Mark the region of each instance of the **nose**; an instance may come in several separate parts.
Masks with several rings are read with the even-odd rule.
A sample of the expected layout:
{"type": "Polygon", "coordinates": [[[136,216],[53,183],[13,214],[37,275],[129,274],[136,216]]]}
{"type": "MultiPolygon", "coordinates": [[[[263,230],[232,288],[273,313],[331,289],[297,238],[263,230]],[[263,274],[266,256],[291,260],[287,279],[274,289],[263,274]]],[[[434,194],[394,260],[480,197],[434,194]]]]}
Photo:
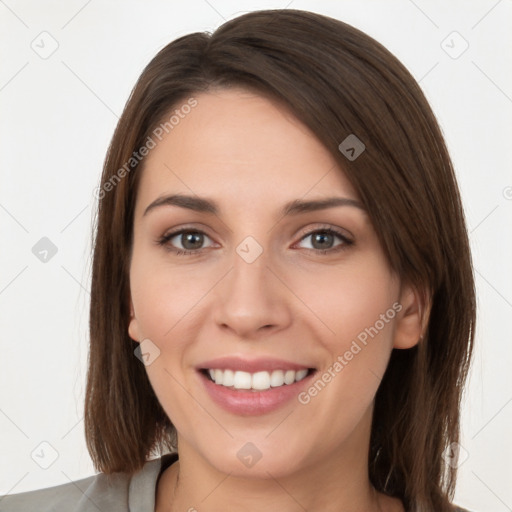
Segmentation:
{"type": "Polygon", "coordinates": [[[249,262],[237,253],[234,254],[232,267],[216,291],[215,310],[215,322],[222,329],[231,331],[236,337],[248,340],[255,340],[288,327],[291,321],[291,315],[289,304],[291,293],[283,283],[283,279],[275,269],[271,267],[271,262],[264,250],[255,261],[249,262]]]}

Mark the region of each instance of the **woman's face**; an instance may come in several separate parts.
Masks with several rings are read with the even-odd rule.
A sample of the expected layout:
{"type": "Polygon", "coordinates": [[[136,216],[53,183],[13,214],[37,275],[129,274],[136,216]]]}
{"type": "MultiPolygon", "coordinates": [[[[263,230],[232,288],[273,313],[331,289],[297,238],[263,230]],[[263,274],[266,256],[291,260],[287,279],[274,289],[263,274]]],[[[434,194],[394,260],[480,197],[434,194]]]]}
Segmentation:
{"type": "Polygon", "coordinates": [[[276,477],[343,458],[355,468],[366,466],[373,400],[393,347],[402,348],[415,344],[420,333],[415,321],[414,294],[402,286],[389,267],[368,216],[348,180],[328,152],[305,126],[274,102],[240,89],[231,89],[196,95],[196,106],[180,110],[179,120],[146,156],[134,213],[134,241],[130,272],[131,304],[130,337],[142,342],[147,374],[159,400],[178,432],[180,453],[228,474],[268,477],[268,472],[276,477]],[[321,201],[335,197],[340,203],[323,208],[297,207],[300,202],[321,201]],[[174,195],[190,196],[179,205],[162,199],[174,195]]]}

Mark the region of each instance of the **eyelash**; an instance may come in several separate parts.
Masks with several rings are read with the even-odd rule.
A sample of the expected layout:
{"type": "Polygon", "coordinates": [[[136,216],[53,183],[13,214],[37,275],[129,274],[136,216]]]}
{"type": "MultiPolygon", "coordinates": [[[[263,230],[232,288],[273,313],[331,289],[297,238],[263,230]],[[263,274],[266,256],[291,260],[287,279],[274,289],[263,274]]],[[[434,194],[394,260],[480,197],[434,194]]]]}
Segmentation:
{"type": "MultiPolygon", "coordinates": [[[[330,227],[318,228],[303,234],[299,241],[299,242],[311,235],[318,233],[334,235],[341,239],[343,243],[329,249],[305,249],[315,253],[323,255],[336,253],[345,250],[349,247],[354,244],[354,242],[338,231],[330,227]]],[[[188,250],[174,249],[168,244],[171,239],[178,235],[186,233],[202,234],[208,236],[206,233],[200,230],[187,228],[183,228],[165,235],[157,240],[157,244],[178,256],[194,255],[198,255],[208,248],[203,248],[195,250],[188,250]]]]}

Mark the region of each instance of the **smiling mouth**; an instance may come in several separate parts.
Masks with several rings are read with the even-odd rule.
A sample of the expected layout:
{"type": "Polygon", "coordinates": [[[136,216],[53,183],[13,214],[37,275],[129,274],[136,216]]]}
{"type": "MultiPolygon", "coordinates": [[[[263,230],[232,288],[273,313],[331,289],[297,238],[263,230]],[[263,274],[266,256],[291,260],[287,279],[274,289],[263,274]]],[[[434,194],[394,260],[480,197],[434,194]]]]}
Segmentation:
{"type": "Polygon", "coordinates": [[[233,390],[256,391],[261,391],[288,386],[301,381],[316,371],[314,368],[306,368],[298,370],[286,370],[260,371],[252,373],[243,371],[235,371],[228,369],[201,369],[200,371],[208,379],[216,384],[233,390]]]}

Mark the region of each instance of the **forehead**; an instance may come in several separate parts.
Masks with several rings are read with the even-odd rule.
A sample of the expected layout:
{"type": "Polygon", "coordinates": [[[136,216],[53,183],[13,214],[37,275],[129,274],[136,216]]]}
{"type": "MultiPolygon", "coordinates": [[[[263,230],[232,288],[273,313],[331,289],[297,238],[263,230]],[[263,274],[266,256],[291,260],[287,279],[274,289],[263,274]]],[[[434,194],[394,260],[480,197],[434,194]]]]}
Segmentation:
{"type": "MultiPolygon", "coordinates": [[[[300,122],[283,105],[250,91],[239,89],[222,89],[193,96],[197,104],[192,108],[183,109],[178,121],[161,139],[145,158],[138,196],[138,202],[147,203],[163,193],[178,192],[216,197],[221,201],[240,202],[240,206],[261,202],[275,201],[281,203],[301,197],[316,198],[337,193],[346,197],[358,199],[354,189],[331,154],[307,127],[300,122]]],[[[180,103],[173,110],[180,109],[180,103]]]]}

